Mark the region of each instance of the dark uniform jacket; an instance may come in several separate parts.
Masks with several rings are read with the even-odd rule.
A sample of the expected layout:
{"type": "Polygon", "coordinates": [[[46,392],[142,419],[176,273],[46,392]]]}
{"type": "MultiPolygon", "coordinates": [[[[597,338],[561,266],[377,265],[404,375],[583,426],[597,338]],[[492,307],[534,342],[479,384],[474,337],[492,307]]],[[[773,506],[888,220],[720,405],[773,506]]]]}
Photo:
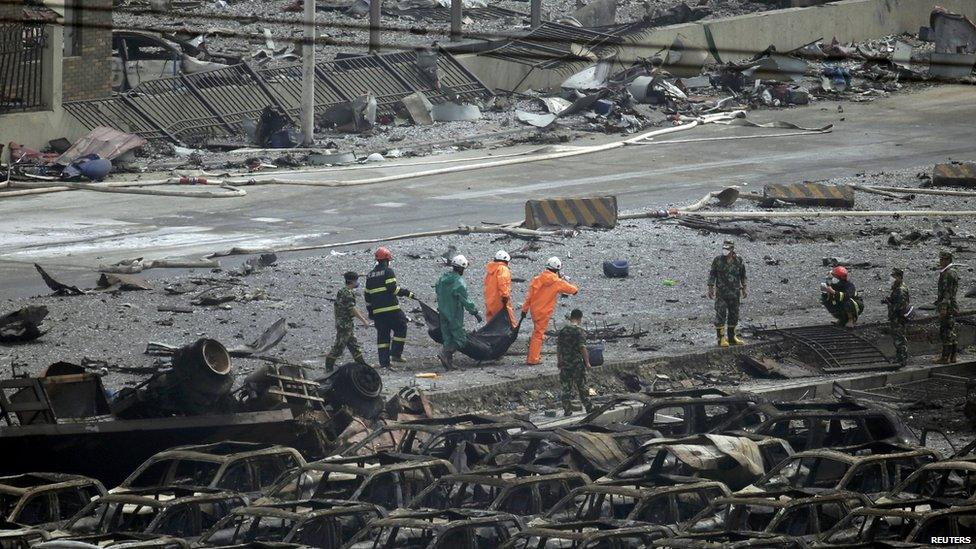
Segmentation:
{"type": "Polygon", "coordinates": [[[393,270],[388,266],[378,264],[367,274],[364,294],[367,309],[370,319],[377,315],[401,310],[398,297],[412,297],[413,293],[404,288],[399,287],[393,270]]]}
{"type": "Polygon", "coordinates": [[[892,288],[891,292],[886,301],[888,308],[888,317],[889,321],[906,322],[906,316],[910,310],[910,295],[909,290],[905,284],[901,283],[897,288],[892,288]]]}
{"type": "Polygon", "coordinates": [[[746,284],[746,269],[743,260],[735,254],[730,261],[724,256],[720,255],[713,259],[709,274],[708,281],[708,286],[714,286],[716,290],[716,296],[721,299],[729,300],[738,298],[740,294],[742,286],[746,284]]]}

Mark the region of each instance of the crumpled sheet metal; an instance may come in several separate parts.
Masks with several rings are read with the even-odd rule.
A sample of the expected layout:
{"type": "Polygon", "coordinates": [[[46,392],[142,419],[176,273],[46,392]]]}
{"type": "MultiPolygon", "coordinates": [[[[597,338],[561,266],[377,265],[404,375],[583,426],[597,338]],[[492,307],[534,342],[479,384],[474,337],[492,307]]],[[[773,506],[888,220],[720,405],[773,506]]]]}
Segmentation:
{"type": "Polygon", "coordinates": [[[85,295],[87,292],[75,286],[64,284],[56,280],[52,277],[38,264],[33,264],[45,283],[54,293],[54,295],[65,296],[72,296],[85,295]]]}
{"type": "Polygon", "coordinates": [[[575,450],[582,458],[600,470],[608,472],[625,460],[628,456],[620,447],[611,435],[606,434],[577,431],[570,431],[563,429],[556,429],[554,432],[561,442],[575,450]]]}
{"type": "Polygon", "coordinates": [[[757,443],[749,438],[710,434],[703,435],[712,442],[719,451],[733,459],[751,473],[757,475],[762,475],[765,471],[761,452],[757,443]]]}
{"type": "Polygon", "coordinates": [[[56,163],[63,165],[69,165],[77,159],[84,156],[95,154],[104,159],[111,160],[131,150],[142,147],[146,144],[146,140],[138,135],[123,132],[107,126],[100,126],[91,130],[88,134],[77,141],[57,159],[56,163]]]}
{"type": "Polygon", "coordinates": [[[555,123],[558,115],[550,113],[540,114],[519,110],[515,110],[516,118],[520,121],[538,128],[545,128],[555,123]]]}
{"type": "Polygon", "coordinates": [[[750,473],[757,476],[764,473],[764,467],[759,447],[754,441],[744,437],[706,434],[705,439],[713,444],[699,443],[668,444],[664,446],[671,450],[678,459],[690,467],[698,471],[717,471],[725,457],[730,457],[750,473]]]}
{"type": "Polygon", "coordinates": [[[249,344],[236,346],[232,348],[228,348],[228,353],[234,357],[248,357],[256,355],[261,355],[277,345],[283,339],[287,333],[286,318],[280,318],[268,328],[255,340],[249,344]]]}
{"type": "Polygon", "coordinates": [[[0,342],[7,343],[19,343],[33,340],[43,335],[47,331],[41,331],[41,325],[48,314],[47,306],[37,306],[29,305],[0,318],[0,342]]]}

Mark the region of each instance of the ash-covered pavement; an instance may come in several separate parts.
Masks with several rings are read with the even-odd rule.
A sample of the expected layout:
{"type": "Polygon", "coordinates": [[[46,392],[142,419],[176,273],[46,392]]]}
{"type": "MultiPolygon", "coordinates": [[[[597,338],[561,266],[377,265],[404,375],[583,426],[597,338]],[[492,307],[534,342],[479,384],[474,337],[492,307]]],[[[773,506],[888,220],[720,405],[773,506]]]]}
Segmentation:
{"type": "MultiPolygon", "coordinates": [[[[107,386],[133,385],[147,376],[120,373],[118,368],[151,368],[155,359],[143,353],[149,341],[183,345],[205,335],[231,346],[250,342],[280,317],[288,320],[288,336],[266,355],[310,366],[310,378],[324,373],[324,357],[334,338],[332,299],[347,269],[364,273],[372,267],[372,246],[361,246],[304,257],[280,257],[276,265],[242,278],[225,271],[202,270],[175,277],[163,271],[147,271],[153,290],[52,298],[38,276],[36,297],[3,300],[3,313],[31,304],[48,306],[50,332],[34,343],[0,349],[2,375],[9,375],[12,365],[34,374],[56,361],[104,361],[108,367],[107,386]],[[238,301],[216,306],[192,306],[193,296],[213,286],[226,286],[239,296],[238,301]],[[190,307],[191,313],[159,312],[159,307],[190,307]],[[256,299],[242,303],[241,295],[256,299]]],[[[572,307],[582,307],[590,329],[618,326],[628,331],[647,331],[646,336],[607,341],[605,353],[608,363],[703,351],[714,344],[713,309],[704,292],[708,266],[728,235],[702,232],[677,225],[674,220],[625,220],[611,231],[584,230],[571,238],[552,237],[535,242],[485,234],[398,241],[389,244],[397,258],[393,264],[400,283],[431,304],[445,254],[464,253],[472,263],[465,275],[473,301],[483,310],[481,289],[484,265],[500,247],[512,253],[513,290],[517,305],[549,255],[562,257],[565,275],[580,288],[580,295],[560,300],[554,319],[560,322],[572,307]],[[602,272],[603,260],[628,259],[632,275],[625,279],[607,279],[602,272]]],[[[972,259],[976,219],[967,217],[931,218],[776,219],[773,223],[744,221],[735,224],[749,234],[733,237],[749,271],[749,296],[743,303],[742,331],[748,336],[751,329],[825,323],[831,319],[819,304],[819,285],[828,271],[822,260],[829,257],[851,266],[852,277],[867,306],[861,322],[885,321],[886,311],[881,299],[886,295],[890,267],[904,267],[915,307],[925,310],[935,299],[937,251],[941,247],[955,249],[961,277],[960,308],[971,309],[972,259]],[[890,244],[891,232],[910,243],[890,244]]],[[[458,371],[443,373],[436,358],[437,345],[427,336],[418,306],[406,300],[411,323],[405,357],[409,361],[397,371],[381,371],[388,391],[414,383],[432,390],[450,390],[555,372],[554,341],[545,346],[542,366],[528,367],[523,364],[530,325],[501,362],[481,365],[458,355],[458,371]],[[415,373],[440,372],[436,380],[415,379],[415,373]]],[[[976,210],[976,199],[919,195],[907,202],[858,192],[856,210],[976,210]]],[[[917,187],[930,165],[894,173],[855,175],[830,182],[917,187]]],[[[370,361],[376,361],[373,329],[357,326],[356,330],[370,361]]],[[[263,364],[255,359],[235,359],[239,378],[263,364]]],[[[741,199],[733,210],[753,209],[755,204],[741,199]]],[[[88,287],[94,287],[98,274],[91,273],[88,287]]],[[[48,269],[57,278],[57,267],[48,269]]]]}

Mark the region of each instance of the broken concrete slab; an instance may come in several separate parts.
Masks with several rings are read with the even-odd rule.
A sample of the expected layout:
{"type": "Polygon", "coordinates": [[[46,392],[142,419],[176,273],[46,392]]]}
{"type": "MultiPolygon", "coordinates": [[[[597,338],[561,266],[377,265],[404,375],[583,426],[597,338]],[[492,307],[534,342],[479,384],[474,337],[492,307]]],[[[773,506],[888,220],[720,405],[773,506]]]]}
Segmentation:
{"type": "Polygon", "coordinates": [[[968,162],[937,163],[933,169],[932,184],[938,186],[976,187],[976,163],[968,162]]]}
{"type": "Polygon", "coordinates": [[[763,195],[765,200],[777,200],[798,205],[845,208],[853,208],[855,200],[854,189],[848,185],[829,185],[818,183],[807,182],[795,184],[771,184],[764,187],[763,195]]]}
{"type": "Polygon", "coordinates": [[[616,23],[617,0],[594,0],[572,13],[572,17],[581,23],[584,28],[607,26],[612,25],[616,23]]]}
{"type": "Polygon", "coordinates": [[[557,115],[552,113],[542,114],[528,112],[520,110],[516,110],[515,114],[517,119],[520,121],[538,128],[545,128],[555,123],[557,115]]]}
{"type": "Polygon", "coordinates": [[[976,53],[943,53],[933,52],[930,57],[929,75],[935,77],[949,79],[958,79],[972,75],[974,64],[976,64],[976,53]]]}
{"type": "Polygon", "coordinates": [[[432,113],[433,106],[423,93],[418,91],[403,98],[401,101],[413,122],[419,125],[431,125],[435,122],[432,113]]]}
{"type": "Polygon", "coordinates": [[[804,75],[809,67],[809,63],[803,59],[777,53],[774,52],[758,60],[756,64],[758,68],[757,76],[764,78],[770,78],[781,79],[785,77],[795,81],[802,81],[804,75]]]}
{"type": "Polygon", "coordinates": [[[934,35],[935,53],[957,54],[962,53],[976,53],[976,25],[968,18],[963,15],[949,12],[942,8],[935,8],[930,15],[930,24],[934,35]]]}
{"type": "Polygon", "coordinates": [[[899,67],[907,69],[911,69],[911,60],[913,48],[912,45],[900,40],[896,40],[891,58],[892,63],[899,67]]]}
{"type": "Polygon", "coordinates": [[[464,121],[472,121],[479,120],[482,116],[480,108],[476,105],[470,104],[462,104],[450,102],[433,105],[431,115],[434,121],[439,122],[464,121]]]}

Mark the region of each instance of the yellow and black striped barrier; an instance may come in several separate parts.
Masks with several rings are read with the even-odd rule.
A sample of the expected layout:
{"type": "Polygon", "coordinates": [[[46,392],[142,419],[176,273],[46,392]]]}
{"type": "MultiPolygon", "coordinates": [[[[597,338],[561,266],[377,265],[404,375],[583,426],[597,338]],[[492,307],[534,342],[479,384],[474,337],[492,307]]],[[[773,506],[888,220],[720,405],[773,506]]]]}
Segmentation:
{"type": "Polygon", "coordinates": [[[549,226],[566,227],[573,227],[582,226],[600,228],[612,228],[616,226],[618,209],[616,196],[605,196],[603,197],[569,198],[562,198],[539,200],[528,200],[525,205],[525,228],[536,229],[549,226]]]}
{"type": "Polygon", "coordinates": [[[966,162],[954,162],[946,163],[936,164],[933,171],[932,184],[939,186],[953,186],[976,187],[976,163],[966,162]]]}
{"type": "Polygon", "coordinates": [[[764,186],[764,198],[773,199],[804,206],[815,206],[849,208],[854,206],[855,199],[853,187],[846,185],[828,185],[820,183],[806,182],[791,184],[772,184],[764,186]]]}

